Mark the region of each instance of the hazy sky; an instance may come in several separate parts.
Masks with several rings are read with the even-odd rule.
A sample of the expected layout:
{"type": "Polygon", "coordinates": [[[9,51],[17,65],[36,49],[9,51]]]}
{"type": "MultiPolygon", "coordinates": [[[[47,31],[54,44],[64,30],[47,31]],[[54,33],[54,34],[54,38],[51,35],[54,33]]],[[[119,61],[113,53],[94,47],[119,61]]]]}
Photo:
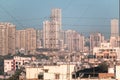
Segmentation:
{"type": "Polygon", "coordinates": [[[109,34],[110,30],[110,20],[114,18],[118,18],[119,16],[119,0],[0,0],[0,22],[12,22],[12,23],[17,25],[17,29],[22,29],[28,27],[32,27],[40,29],[42,29],[42,22],[45,20],[49,19],[49,17],[51,13],[51,9],[54,8],[61,8],[62,10],[62,21],[63,25],[62,28],[66,30],[67,29],[73,29],[79,32],[86,33],[93,32],[97,32],[95,31],[101,32],[105,34],[109,34]]]}

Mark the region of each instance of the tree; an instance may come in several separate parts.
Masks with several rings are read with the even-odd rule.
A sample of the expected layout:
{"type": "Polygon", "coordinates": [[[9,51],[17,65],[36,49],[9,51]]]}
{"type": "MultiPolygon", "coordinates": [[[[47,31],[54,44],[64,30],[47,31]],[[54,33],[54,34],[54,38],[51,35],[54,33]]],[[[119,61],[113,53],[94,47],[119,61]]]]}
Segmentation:
{"type": "Polygon", "coordinates": [[[23,72],[23,71],[22,67],[21,69],[17,69],[15,72],[15,74],[11,76],[8,80],[19,80],[19,74],[20,76],[21,72],[23,72]]]}
{"type": "Polygon", "coordinates": [[[0,56],[0,75],[3,75],[4,73],[4,57],[2,56],[0,56]]]}
{"type": "Polygon", "coordinates": [[[99,64],[99,66],[98,66],[102,72],[108,72],[108,66],[109,66],[107,62],[102,62],[104,63],[99,64]]]}

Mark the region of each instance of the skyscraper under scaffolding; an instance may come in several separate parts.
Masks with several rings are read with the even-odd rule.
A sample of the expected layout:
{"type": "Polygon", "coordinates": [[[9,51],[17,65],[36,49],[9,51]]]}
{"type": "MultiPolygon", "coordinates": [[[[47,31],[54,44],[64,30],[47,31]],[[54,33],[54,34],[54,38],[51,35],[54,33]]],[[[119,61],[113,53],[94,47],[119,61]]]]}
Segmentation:
{"type": "Polygon", "coordinates": [[[52,12],[50,17],[50,21],[44,21],[43,23],[43,27],[44,41],[44,48],[51,49],[60,49],[60,40],[61,26],[61,9],[55,8],[56,9],[52,9],[52,12]]]}

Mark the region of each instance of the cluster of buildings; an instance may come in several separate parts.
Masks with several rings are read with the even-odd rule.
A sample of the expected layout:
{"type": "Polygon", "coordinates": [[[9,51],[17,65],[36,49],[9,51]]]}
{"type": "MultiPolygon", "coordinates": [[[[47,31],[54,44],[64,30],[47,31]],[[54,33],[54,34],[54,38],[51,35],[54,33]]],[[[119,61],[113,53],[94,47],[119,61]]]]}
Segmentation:
{"type": "Polygon", "coordinates": [[[43,29],[41,30],[37,30],[33,28],[27,28],[23,30],[16,30],[16,26],[11,23],[0,23],[0,55],[14,54],[19,51],[19,52],[26,53],[30,53],[35,54],[37,48],[39,49],[56,50],[62,51],[75,52],[84,52],[93,53],[94,46],[95,47],[100,47],[101,45],[101,43],[110,43],[111,47],[119,47],[120,43],[119,32],[119,24],[118,19],[112,19],[111,22],[111,35],[109,40],[108,41],[106,40],[105,39],[103,34],[95,32],[90,34],[90,37],[86,39],[84,35],[77,32],[73,30],[65,30],[67,31],[62,30],[62,13],[61,9],[57,8],[53,9],[52,8],[50,19],[43,22],[43,29]],[[87,45],[85,44],[88,43],[87,45]]]}
{"type": "Polygon", "coordinates": [[[30,51],[35,51],[36,49],[36,30],[32,28],[27,29],[23,30],[16,30],[16,26],[10,23],[0,23],[0,55],[15,54],[17,50],[21,50],[25,51],[23,50],[30,51]]]}
{"type": "Polygon", "coordinates": [[[20,69],[20,68],[26,66],[24,65],[31,63],[29,62],[33,60],[33,59],[29,57],[26,57],[14,56],[13,59],[8,59],[4,60],[4,73],[7,73],[9,75],[13,75],[15,71],[15,70],[20,69]]]}
{"type": "Polygon", "coordinates": [[[50,20],[47,20],[43,22],[43,30],[36,30],[33,28],[27,28],[23,30],[16,30],[16,26],[11,23],[0,23],[0,55],[14,54],[18,52],[27,53],[32,53],[34,54],[37,48],[42,48],[50,50],[55,50],[66,51],[64,50],[73,51],[83,51],[84,47],[84,36],[75,31],[71,30],[64,31],[61,27],[62,27],[62,19],[61,9],[60,9],[54,8],[56,9],[52,9],[51,16],[50,15],[50,20]]]}
{"type": "MultiPolygon", "coordinates": [[[[52,10],[50,18],[50,19],[43,22],[43,29],[41,30],[37,30],[33,28],[27,28],[23,30],[16,30],[16,26],[10,23],[0,23],[0,55],[15,54],[18,52],[26,54],[30,53],[31,54],[35,54],[37,53],[36,49],[44,49],[49,52],[49,50],[57,51],[59,51],[55,53],[60,53],[61,51],[61,54],[66,53],[68,53],[67,57],[64,56],[66,60],[57,60],[62,62],[62,64],[58,64],[56,57],[59,57],[57,56],[53,57],[53,61],[55,62],[55,65],[52,64],[44,65],[43,66],[44,62],[40,61],[36,62],[33,58],[27,57],[22,57],[16,56],[15,55],[13,59],[5,60],[4,61],[4,72],[10,75],[10,74],[16,70],[22,68],[20,67],[24,67],[25,69],[26,74],[22,76],[22,73],[21,76],[21,80],[25,77],[25,80],[39,80],[37,79],[44,80],[75,80],[73,79],[72,78],[72,74],[75,72],[76,64],[66,63],[67,62],[78,61],[79,63],[79,69],[83,69],[97,66],[101,63],[105,61],[110,62],[115,62],[120,61],[120,42],[119,27],[119,23],[118,19],[112,19],[111,22],[111,33],[110,38],[109,40],[105,40],[105,38],[103,34],[95,32],[96,33],[91,33],[89,38],[86,39],[84,35],[77,32],[73,30],[65,30],[67,31],[62,30],[62,13],[61,9],[56,8],[52,10]],[[72,57],[71,59],[67,60],[67,58],[69,58],[72,57]],[[92,56],[92,58],[87,59],[89,58],[88,57],[92,56]],[[32,63],[37,63],[33,65],[32,63]]],[[[120,66],[116,64],[117,66],[110,68],[110,72],[108,68],[108,73],[112,73],[115,77],[116,74],[116,78],[119,79],[120,66]],[[116,72],[113,71],[116,69],[116,72]]],[[[81,74],[80,76],[84,75],[85,74],[81,74]]],[[[59,54],[54,54],[57,55],[59,54]]]]}
{"type": "MultiPolygon", "coordinates": [[[[8,61],[8,59],[4,60],[4,68],[5,78],[8,78],[14,74],[15,70],[19,69],[23,69],[23,71],[19,76],[19,80],[114,80],[118,79],[119,80],[120,78],[120,65],[118,64],[114,65],[113,63],[110,63],[110,66],[106,69],[108,69],[108,71],[104,73],[96,73],[96,72],[92,70],[92,72],[80,72],[80,70],[88,69],[92,67],[87,67],[87,65],[88,64],[83,64],[87,61],[85,59],[85,61],[81,63],[82,62],[56,62],[56,64],[49,64],[51,63],[42,64],[45,62],[38,61],[33,57],[26,57],[14,56],[14,58],[13,59],[9,59],[8,61]],[[84,78],[83,76],[90,74],[94,74],[93,73],[98,75],[97,77],[93,77],[91,76],[84,78]],[[79,72],[79,76],[75,73],[79,72]],[[82,66],[86,66],[86,67],[82,68],[82,66]],[[116,79],[113,79],[114,78],[116,79]]],[[[95,66],[95,64],[96,60],[98,59],[94,59],[94,62],[93,59],[89,59],[89,64],[91,64],[93,62],[92,66],[96,67],[95,66]]]]}

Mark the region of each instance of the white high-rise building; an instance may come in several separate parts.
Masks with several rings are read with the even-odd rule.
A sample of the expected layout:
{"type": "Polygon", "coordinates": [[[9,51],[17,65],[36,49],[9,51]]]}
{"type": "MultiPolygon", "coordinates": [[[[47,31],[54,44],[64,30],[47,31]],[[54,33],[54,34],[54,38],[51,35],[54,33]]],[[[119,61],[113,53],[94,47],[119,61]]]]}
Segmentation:
{"type": "Polygon", "coordinates": [[[66,49],[67,50],[71,52],[76,51],[82,52],[84,49],[84,36],[80,34],[75,31],[71,30],[67,30],[65,35],[65,39],[66,49]]]}
{"type": "Polygon", "coordinates": [[[100,33],[94,33],[90,34],[90,51],[93,51],[94,46],[95,47],[99,47],[102,41],[103,43],[104,41],[104,36],[100,33]]]}
{"type": "Polygon", "coordinates": [[[60,28],[61,30],[62,19],[61,15],[62,17],[61,13],[61,9],[57,8],[53,8],[55,9],[52,9],[51,20],[53,21],[57,21],[57,24],[60,28]]]}
{"type": "Polygon", "coordinates": [[[16,33],[16,49],[20,50],[21,52],[21,50],[24,51],[34,53],[34,52],[36,49],[36,30],[33,28],[28,28],[24,30],[17,30],[16,33]]]}
{"type": "Polygon", "coordinates": [[[0,55],[6,55],[10,53],[11,54],[15,54],[15,35],[16,29],[15,25],[14,25],[10,23],[0,23],[0,55]]]}
{"type": "Polygon", "coordinates": [[[119,36],[119,23],[118,19],[112,19],[111,22],[111,37],[115,37],[119,36]]]}
{"type": "Polygon", "coordinates": [[[50,21],[44,21],[43,24],[43,38],[44,46],[43,44],[44,48],[49,48],[50,47],[49,43],[50,33],[49,35],[50,27],[50,21]]]}
{"type": "Polygon", "coordinates": [[[43,30],[38,30],[36,31],[36,35],[37,43],[36,41],[37,44],[37,48],[43,48],[43,30]]]}
{"type": "Polygon", "coordinates": [[[59,9],[55,8],[57,9],[52,9],[51,17],[50,21],[47,21],[43,22],[43,36],[44,34],[43,38],[44,36],[43,42],[44,40],[44,48],[51,49],[60,49],[60,41],[61,27],[61,9],[59,9]]]}
{"type": "Polygon", "coordinates": [[[118,47],[120,43],[119,36],[119,20],[117,19],[112,19],[111,22],[111,35],[110,40],[111,46],[116,47],[118,47]]]}

